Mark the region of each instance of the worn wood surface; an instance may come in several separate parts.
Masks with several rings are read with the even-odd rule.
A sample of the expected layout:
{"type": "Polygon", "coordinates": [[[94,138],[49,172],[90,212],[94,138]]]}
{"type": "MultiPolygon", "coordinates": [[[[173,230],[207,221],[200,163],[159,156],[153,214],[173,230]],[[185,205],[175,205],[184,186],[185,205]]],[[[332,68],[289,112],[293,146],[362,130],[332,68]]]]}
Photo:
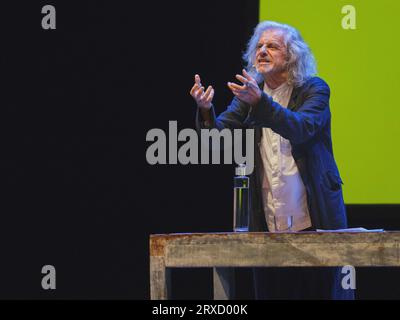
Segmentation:
{"type": "MultiPolygon", "coordinates": [[[[400,232],[352,233],[341,232],[333,233],[301,232],[297,233],[216,233],[151,235],[150,240],[150,258],[163,257],[164,268],[173,267],[231,267],[274,266],[278,267],[301,266],[342,266],[346,265],[359,266],[400,266],[400,232]]],[[[165,290],[157,279],[160,279],[162,264],[151,267],[152,297],[160,296],[165,298],[164,294],[152,292],[165,290]]]]}
{"type": "Polygon", "coordinates": [[[163,300],[167,299],[171,296],[170,293],[171,288],[170,283],[171,283],[170,278],[170,270],[165,267],[165,262],[164,257],[160,256],[150,256],[150,294],[152,300],[163,300]]]}

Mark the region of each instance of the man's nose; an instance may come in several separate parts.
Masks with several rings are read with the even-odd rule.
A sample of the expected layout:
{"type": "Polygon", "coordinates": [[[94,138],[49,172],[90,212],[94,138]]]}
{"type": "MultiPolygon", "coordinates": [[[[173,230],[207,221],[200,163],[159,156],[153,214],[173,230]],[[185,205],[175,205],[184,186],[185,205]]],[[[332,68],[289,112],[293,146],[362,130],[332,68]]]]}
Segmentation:
{"type": "Polygon", "coordinates": [[[263,45],[260,49],[260,53],[264,55],[267,53],[266,45],[263,45]]]}

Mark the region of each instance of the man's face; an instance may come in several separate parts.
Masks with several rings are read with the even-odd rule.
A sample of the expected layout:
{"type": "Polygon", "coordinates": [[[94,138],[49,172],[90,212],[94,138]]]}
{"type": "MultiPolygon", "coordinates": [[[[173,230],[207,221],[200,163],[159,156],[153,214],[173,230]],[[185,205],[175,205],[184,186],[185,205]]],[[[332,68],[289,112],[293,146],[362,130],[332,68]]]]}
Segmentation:
{"type": "Polygon", "coordinates": [[[287,60],[287,49],[285,45],[283,31],[271,29],[263,32],[258,42],[256,49],[256,53],[255,64],[257,72],[265,76],[266,75],[280,74],[286,70],[285,67],[287,60]]]}

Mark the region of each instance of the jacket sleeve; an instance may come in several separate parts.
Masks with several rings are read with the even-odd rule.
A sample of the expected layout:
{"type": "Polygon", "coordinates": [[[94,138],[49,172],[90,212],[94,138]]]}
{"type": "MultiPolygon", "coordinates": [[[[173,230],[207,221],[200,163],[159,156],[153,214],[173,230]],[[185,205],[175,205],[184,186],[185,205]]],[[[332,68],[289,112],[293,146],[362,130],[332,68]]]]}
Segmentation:
{"type": "Polygon", "coordinates": [[[250,119],[255,126],[268,127],[283,137],[287,139],[292,143],[299,144],[306,142],[312,138],[321,131],[330,120],[329,100],[330,94],[329,86],[321,79],[314,81],[304,93],[303,102],[297,110],[293,111],[283,107],[277,103],[270,97],[263,92],[260,102],[251,108],[250,115],[250,119]]]}
{"type": "MultiPolygon", "coordinates": [[[[244,121],[247,117],[250,109],[249,105],[239,100],[235,96],[231,103],[224,112],[223,112],[216,118],[214,106],[213,105],[210,111],[211,113],[211,124],[208,128],[217,128],[219,131],[225,128],[232,129],[239,128],[239,129],[244,127],[244,121]]],[[[199,110],[197,107],[196,120],[196,129],[206,128],[203,124],[202,118],[199,110]]]]}

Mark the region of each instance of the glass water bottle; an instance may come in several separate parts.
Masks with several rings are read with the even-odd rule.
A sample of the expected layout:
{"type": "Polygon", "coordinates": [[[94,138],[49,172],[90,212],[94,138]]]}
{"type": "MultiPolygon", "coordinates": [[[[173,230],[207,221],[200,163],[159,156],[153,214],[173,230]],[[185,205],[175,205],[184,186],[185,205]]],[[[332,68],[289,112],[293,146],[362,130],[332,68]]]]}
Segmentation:
{"type": "Polygon", "coordinates": [[[246,175],[246,167],[244,164],[240,164],[236,169],[236,174],[234,178],[234,209],[233,226],[235,232],[247,232],[249,224],[249,179],[246,175]]]}

